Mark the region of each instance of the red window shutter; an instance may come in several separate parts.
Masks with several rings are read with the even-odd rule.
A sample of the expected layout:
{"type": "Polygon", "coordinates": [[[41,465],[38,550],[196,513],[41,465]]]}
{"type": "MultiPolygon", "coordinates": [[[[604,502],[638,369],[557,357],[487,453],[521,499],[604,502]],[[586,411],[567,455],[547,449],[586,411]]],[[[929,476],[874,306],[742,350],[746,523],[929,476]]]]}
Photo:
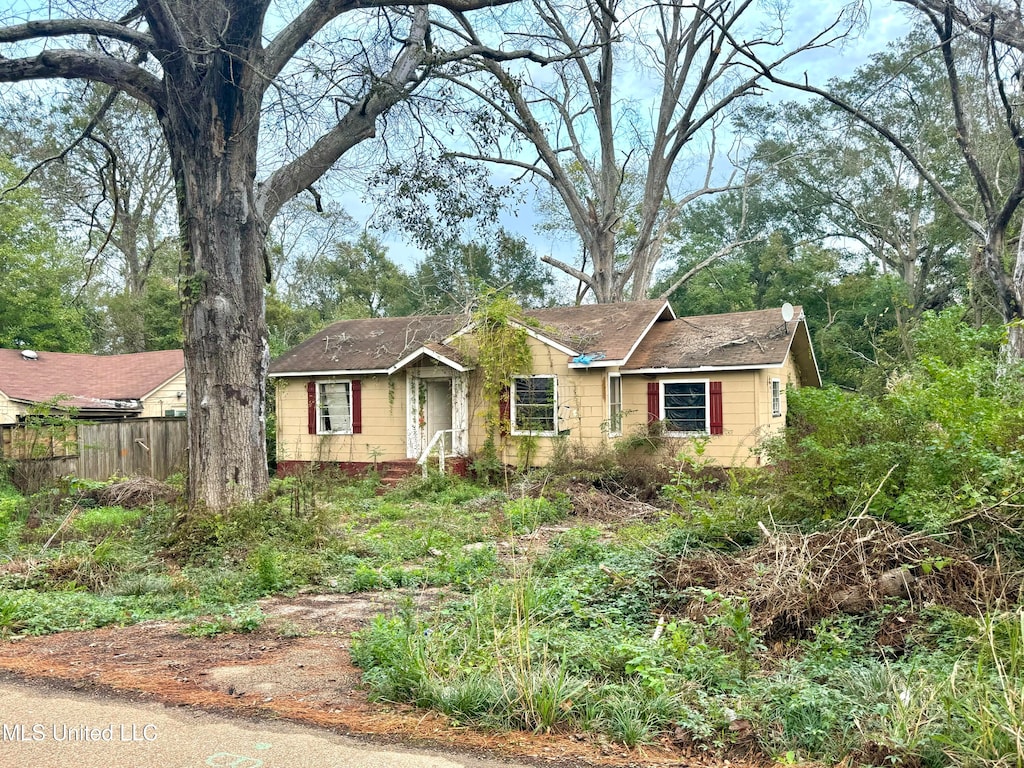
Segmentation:
{"type": "Polygon", "coordinates": [[[660,411],[660,384],[655,381],[647,383],[648,423],[652,423],[657,421],[661,418],[660,411]]]}
{"type": "Polygon", "coordinates": [[[499,398],[499,432],[501,436],[505,436],[509,434],[511,429],[511,388],[505,385],[499,398]]]}
{"type": "Polygon", "coordinates": [[[710,381],[709,386],[710,430],[710,435],[724,435],[722,385],[722,381],[710,381]]]}
{"type": "Polygon", "coordinates": [[[362,434],[361,404],[361,380],[356,379],[351,381],[352,428],[353,434],[362,434]]]}
{"type": "Polygon", "coordinates": [[[317,416],[316,389],[317,385],[315,381],[309,381],[306,386],[307,390],[308,420],[308,434],[317,434],[317,416]]]}

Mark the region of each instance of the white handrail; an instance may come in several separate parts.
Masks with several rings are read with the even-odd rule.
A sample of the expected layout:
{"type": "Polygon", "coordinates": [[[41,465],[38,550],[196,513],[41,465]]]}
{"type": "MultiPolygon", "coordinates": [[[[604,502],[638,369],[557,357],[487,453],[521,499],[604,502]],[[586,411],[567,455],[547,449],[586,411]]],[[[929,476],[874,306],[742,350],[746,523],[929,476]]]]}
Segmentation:
{"type": "Polygon", "coordinates": [[[440,440],[440,445],[438,453],[439,457],[439,471],[444,475],[445,467],[445,445],[443,436],[450,433],[452,437],[452,451],[454,454],[454,443],[456,430],[451,429],[439,430],[435,433],[425,449],[417,461],[417,464],[422,466],[424,477],[427,473],[427,466],[426,462],[431,452],[435,446],[440,440]]]}

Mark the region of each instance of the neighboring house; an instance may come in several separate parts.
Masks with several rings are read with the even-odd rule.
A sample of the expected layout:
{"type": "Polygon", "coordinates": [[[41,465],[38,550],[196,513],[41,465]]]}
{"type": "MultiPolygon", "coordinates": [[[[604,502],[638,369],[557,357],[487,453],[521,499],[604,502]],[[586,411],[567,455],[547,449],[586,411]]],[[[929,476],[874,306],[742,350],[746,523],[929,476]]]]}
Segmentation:
{"type": "MultiPolygon", "coordinates": [[[[787,387],[820,386],[820,377],[801,308],[785,323],[779,309],[677,319],[666,300],[530,310],[524,314],[533,370],[508,382],[506,461],[516,461],[516,437],[533,437],[530,463],[546,464],[560,439],[597,449],[625,435],[647,430],[653,421],[670,438],[708,437],[707,455],[721,465],[734,466],[760,463],[759,441],[784,426],[787,387]]],[[[277,381],[277,447],[279,472],[288,473],[311,463],[337,464],[348,469],[421,457],[439,431],[446,434],[450,450],[461,456],[473,456],[485,443],[481,373],[473,367],[473,326],[467,314],[338,321],[277,359],[269,372],[277,381]]]]}
{"type": "Polygon", "coordinates": [[[19,423],[35,407],[51,402],[59,402],[58,410],[72,409],[77,418],[99,421],[143,417],[184,416],[186,409],[184,358],[182,350],[173,350],[104,356],[7,349],[0,349],[0,424],[19,423]]]}

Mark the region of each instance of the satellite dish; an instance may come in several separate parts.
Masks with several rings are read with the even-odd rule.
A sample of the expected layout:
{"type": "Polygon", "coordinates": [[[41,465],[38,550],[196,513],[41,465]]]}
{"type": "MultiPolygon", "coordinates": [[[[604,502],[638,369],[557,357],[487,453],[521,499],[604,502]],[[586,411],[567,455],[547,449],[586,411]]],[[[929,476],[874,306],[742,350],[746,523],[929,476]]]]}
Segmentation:
{"type": "Polygon", "coordinates": [[[788,301],[782,305],[781,310],[782,318],[785,323],[789,322],[793,319],[794,315],[794,307],[788,301]]]}
{"type": "Polygon", "coordinates": [[[26,349],[21,351],[21,355],[24,359],[29,360],[34,360],[38,359],[38,354],[32,350],[26,349]]]}

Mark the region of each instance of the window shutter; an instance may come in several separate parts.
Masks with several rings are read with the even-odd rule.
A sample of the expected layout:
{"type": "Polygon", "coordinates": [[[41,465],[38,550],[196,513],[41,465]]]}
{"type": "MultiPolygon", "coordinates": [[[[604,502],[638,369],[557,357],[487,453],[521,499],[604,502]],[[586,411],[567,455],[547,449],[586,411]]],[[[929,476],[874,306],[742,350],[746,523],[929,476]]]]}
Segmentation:
{"type": "Polygon", "coordinates": [[[710,381],[709,386],[710,435],[724,435],[722,385],[722,381],[710,381]]]}
{"type": "Polygon", "coordinates": [[[313,435],[317,434],[317,416],[316,389],[317,385],[315,381],[309,381],[306,386],[307,390],[308,422],[308,433],[313,435]]]}
{"type": "Polygon", "coordinates": [[[499,435],[506,436],[510,433],[511,425],[511,394],[510,387],[504,386],[499,397],[499,435]]]}
{"type": "Polygon", "coordinates": [[[353,434],[362,434],[361,404],[361,380],[355,379],[351,381],[352,430],[353,434]]]}
{"type": "Polygon", "coordinates": [[[648,423],[654,423],[660,419],[660,384],[655,381],[647,383],[648,423]]]}

